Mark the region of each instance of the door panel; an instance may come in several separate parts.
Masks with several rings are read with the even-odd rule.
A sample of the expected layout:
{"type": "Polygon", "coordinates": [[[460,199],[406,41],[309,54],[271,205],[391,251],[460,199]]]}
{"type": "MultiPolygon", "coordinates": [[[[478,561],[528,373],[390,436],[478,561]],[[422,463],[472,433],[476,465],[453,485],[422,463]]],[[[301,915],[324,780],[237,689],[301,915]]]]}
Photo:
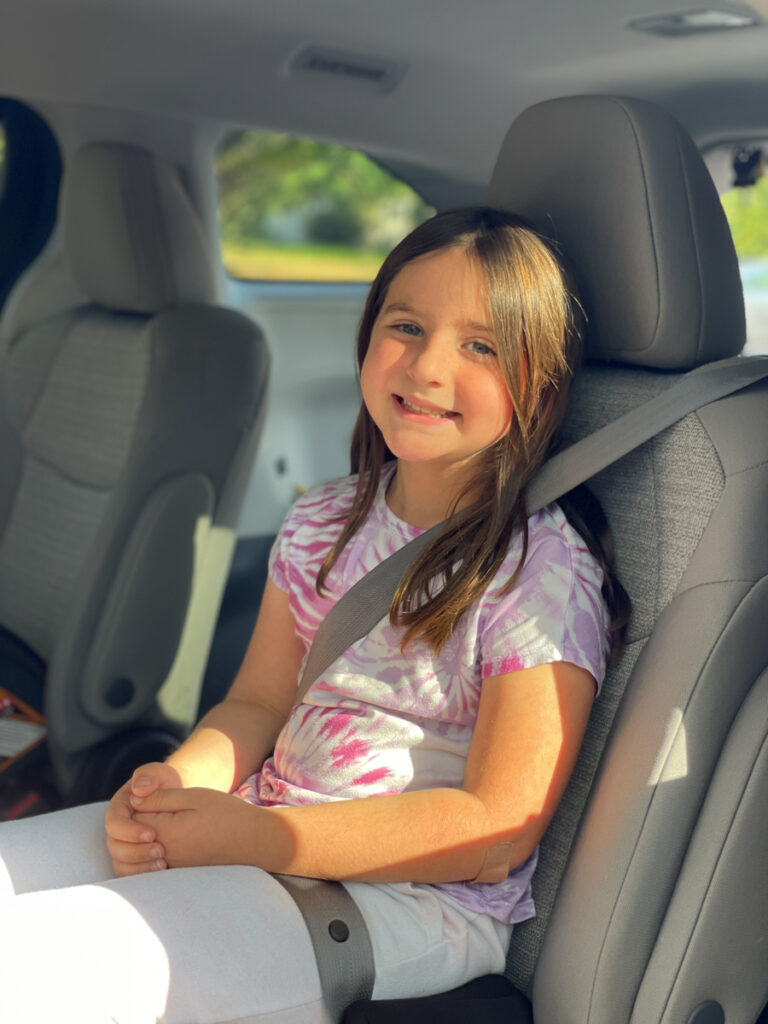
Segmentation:
{"type": "Polygon", "coordinates": [[[368,287],[364,285],[274,285],[252,282],[232,281],[230,302],[255,320],[264,330],[273,358],[270,394],[265,428],[241,518],[240,537],[275,534],[295,497],[304,489],[349,472],[349,444],[360,401],[354,365],[355,335],[368,287]]]}

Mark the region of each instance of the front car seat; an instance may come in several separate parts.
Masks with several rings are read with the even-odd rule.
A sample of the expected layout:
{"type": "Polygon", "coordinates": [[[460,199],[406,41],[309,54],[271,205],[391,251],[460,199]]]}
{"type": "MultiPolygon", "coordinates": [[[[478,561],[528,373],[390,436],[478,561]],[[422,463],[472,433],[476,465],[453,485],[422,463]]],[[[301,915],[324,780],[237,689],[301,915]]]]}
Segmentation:
{"type": "MultiPolygon", "coordinates": [[[[754,1024],[768,996],[768,814],[768,629],[768,511],[768,385],[762,382],[687,417],[590,481],[613,529],[620,575],[634,605],[626,649],[596,705],[577,770],[544,841],[534,887],[538,917],[515,929],[507,973],[531,998],[537,1024],[754,1024]]],[[[490,186],[490,202],[517,211],[559,242],[574,264],[589,322],[586,364],[574,387],[564,431],[565,443],[586,435],[667,387],[684,370],[740,352],[744,339],[743,300],[735,251],[717,193],[695,145],[672,116],[646,102],[598,96],[564,98],[530,108],[514,123],[503,146],[490,186]]]]}
{"type": "Polygon", "coordinates": [[[87,773],[85,797],[100,796],[113,785],[87,755],[115,734],[144,727],[168,727],[181,735],[194,721],[203,669],[232,548],[240,504],[250,473],[262,419],[269,359],[261,331],[243,315],[215,306],[215,271],[200,219],[174,168],[139,147],[118,143],[94,143],[73,154],[66,167],[60,210],[60,231],[67,264],[85,302],[30,323],[27,309],[19,327],[6,321],[0,387],[0,615],[6,651],[16,644],[16,664],[39,662],[42,676],[21,694],[45,710],[50,752],[60,790],[71,796],[87,773]]]}

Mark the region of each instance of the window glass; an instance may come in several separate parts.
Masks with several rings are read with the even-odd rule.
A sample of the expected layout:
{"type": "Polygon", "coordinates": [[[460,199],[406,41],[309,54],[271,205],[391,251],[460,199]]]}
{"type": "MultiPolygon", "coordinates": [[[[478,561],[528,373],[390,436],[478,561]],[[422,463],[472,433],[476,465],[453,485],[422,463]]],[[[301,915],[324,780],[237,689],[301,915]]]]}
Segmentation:
{"type": "Polygon", "coordinates": [[[745,352],[751,354],[768,352],[768,178],[765,174],[765,162],[760,149],[732,150],[734,170],[731,180],[743,180],[743,185],[731,187],[721,197],[737,251],[744,291],[747,320],[747,341],[745,352]]]}
{"type": "Polygon", "coordinates": [[[231,276],[249,279],[295,281],[371,281],[389,250],[404,235],[434,212],[412,189],[362,153],[336,145],[269,132],[243,131],[227,137],[218,151],[216,165],[219,193],[219,221],[224,265],[231,276]]]}
{"type": "Polygon", "coordinates": [[[4,191],[5,181],[6,153],[6,138],[4,128],[2,122],[0,122],[0,200],[2,200],[4,191]]]}
{"type": "Polygon", "coordinates": [[[47,124],[30,108],[14,99],[0,96],[0,240],[0,309],[19,276],[39,254],[50,235],[55,222],[61,169],[61,160],[57,142],[47,124]]]}

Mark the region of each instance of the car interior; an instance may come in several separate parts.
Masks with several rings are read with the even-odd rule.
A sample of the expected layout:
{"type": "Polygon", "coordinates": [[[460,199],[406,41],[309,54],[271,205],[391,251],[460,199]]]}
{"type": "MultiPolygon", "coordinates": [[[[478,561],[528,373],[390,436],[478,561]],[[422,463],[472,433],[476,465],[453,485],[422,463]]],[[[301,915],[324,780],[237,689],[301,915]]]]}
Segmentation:
{"type": "MultiPolygon", "coordinates": [[[[0,0],[0,685],[45,719],[46,741],[17,761],[0,762],[0,818],[108,797],[139,763],[165,756],[232,682],[255,620],[272,540],[293,498],[316,483],[348,473],[349,438],[360,398],[353,368],[354,335],[376,259],[430,211],[485,201],[521,214],[561,246],[574,267],[588,323],[584,364],[577,375],[559,446],[565,448],[659,396],[690,372],[723,361],[763,365],[768,347],[768,202],[761,184],[768,127],[768,4],[763,0],[679,9],[657,1],[561,6],[551,2],[298,3],[93,0],[0,0]]],[[[537,1024],[760,1024],[768,1022],[768,824],[768,676],[765,512],[768,496],[768,384],[758,381],[684,415],[588,480],[611,525],[620,576],[633,602],[626,649],[605,680],[574,775],[544,840],[533,888],[538,916],[514,929],[504,980],[421,1001],[335,1003],[329,1017],[353,1024],[417,1020],[533,1021],[537,1024]]]]}

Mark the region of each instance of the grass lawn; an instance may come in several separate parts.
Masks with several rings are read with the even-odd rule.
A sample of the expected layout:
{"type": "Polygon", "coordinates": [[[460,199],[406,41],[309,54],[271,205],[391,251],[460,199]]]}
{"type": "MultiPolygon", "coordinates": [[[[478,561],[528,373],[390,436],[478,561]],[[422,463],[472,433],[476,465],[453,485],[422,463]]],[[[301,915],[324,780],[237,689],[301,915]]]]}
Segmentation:
{"type": "Polygon", "coordinates": [[[337,246],[294,246],[263,243],[246,246],[222,241],[222,255],[225,268],[232,277],[253,280],[371,282],[387,253],[377,251],[363,250],[337,246]]]}

